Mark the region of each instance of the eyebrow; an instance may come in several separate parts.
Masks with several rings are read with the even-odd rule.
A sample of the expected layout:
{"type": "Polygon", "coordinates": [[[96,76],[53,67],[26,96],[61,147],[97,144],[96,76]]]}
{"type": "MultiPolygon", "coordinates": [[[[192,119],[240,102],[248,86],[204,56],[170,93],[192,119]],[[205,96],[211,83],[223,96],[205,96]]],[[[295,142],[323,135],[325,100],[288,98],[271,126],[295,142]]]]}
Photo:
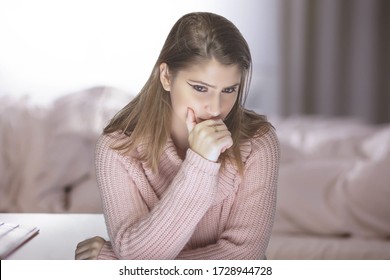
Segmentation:
{"type": "MultiPolygon", "coordinates": [[[[216,88],[216,86],[214,86],[202,81],[188,80],[189,82],[201,84],[212,88],[216,88]]],[[[225,87],[223,88],[231,88],[236,87],[240,85],[240,83],[237,83],[231,86],[225,87]]]]}

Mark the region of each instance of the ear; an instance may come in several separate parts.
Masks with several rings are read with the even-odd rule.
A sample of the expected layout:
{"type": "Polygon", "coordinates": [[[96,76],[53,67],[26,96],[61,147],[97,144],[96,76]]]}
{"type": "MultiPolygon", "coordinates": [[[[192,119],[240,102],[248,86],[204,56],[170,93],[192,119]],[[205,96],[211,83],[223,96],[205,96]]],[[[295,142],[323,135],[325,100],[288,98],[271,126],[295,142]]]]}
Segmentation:
{"type": "Polygon", "coordinates": [[[167,64],[165,63],[161,63],[160,66],[160,80],[162,85],[165,90],[169,92],[171,89],[171,77],[169,73],[169,68],[167,64]]]}

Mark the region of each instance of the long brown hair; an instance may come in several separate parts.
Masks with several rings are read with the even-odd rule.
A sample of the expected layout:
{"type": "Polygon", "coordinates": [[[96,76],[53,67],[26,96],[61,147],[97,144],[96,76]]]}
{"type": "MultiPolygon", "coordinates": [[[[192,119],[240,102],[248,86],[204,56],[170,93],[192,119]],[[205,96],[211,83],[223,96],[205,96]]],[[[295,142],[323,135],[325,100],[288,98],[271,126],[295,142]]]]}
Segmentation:
{"type": "Polygon", "coordinates": [[[240,145],[243,141],[267,132],[271,126],[264,117],[247,110],[243,107],[249,88],[252,71],[252,64],[250,51],[247,43],[240,32],[233,23],[221,16],[212,13],[200,12],[185,15],[176,22],[169,34],[148,80],[137,96],[121,110],[116,114],[104,130],[104,135],[118,131],[128,136],[127,140],[112,148],[119,150],[131,151],[141,144],[146,144],[148,148],[144,150],[144,154],[140,155],[140,160],[147,162],[154,172],[158,171],[159,159],[163,151],[164,146],[170,136],[171,126],[171,105],[170,94],[163,89],[160,79],[160,63],[167,63],[170,73],[174,74],[188,66],[202,61],[214,58],[224,65],[238,65],[242,72],[240,85],[237,99],[231,111],[224,121],[232,136],[234,145],[219,157],[223,165],[228,160],[235,164],[241,174],[243,170],[243,164],[240,153],[240,145]]]}

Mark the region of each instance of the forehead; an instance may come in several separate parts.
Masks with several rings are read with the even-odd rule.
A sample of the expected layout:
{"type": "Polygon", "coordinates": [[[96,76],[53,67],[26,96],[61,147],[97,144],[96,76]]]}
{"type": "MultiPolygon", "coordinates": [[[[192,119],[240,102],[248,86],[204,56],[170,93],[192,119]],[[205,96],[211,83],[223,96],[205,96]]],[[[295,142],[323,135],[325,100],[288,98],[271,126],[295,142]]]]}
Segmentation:
{"type": "Polygon", "coordinates": [[[230,86],[228,85],[239,83],[241,79],[241,70],[239,66],[234,64],[232,65],[224,65],[213,58],[208,60],[196,63],[180,71],[179,71],[178,75],[185,79],[189,79],[198,80],[210,84],[218,86],[230,86]]]}

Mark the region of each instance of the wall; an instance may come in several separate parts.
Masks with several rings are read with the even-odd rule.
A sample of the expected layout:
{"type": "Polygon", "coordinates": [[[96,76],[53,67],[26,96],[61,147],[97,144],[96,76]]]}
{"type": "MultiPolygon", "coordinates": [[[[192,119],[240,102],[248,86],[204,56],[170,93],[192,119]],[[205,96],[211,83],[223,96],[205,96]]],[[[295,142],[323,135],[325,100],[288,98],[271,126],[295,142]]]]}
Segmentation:
{"type": "Polygon", "coordinates": [[[28,95],[38,102],[48,103],[60,95],[92,86],[103,85],[112,86],[133,93],[138,92],[148,77],[165,39],[174,22],[185,13],[195,11],[209,11],[221,14],[237,25],[250,45],[254,61],[253,92],[249,104],[253,107],[266,110],[267,106],[260,106],[270,101],[275,85],[274,81],[276,50],[276,1],[260,0],[229,0],[225,1],[211,0],[182,1],[176,0],[155,1],[81,0],[56,1],[34,0],[30,1],[12,0],[0,1],[0,95],[28,95]]]}

